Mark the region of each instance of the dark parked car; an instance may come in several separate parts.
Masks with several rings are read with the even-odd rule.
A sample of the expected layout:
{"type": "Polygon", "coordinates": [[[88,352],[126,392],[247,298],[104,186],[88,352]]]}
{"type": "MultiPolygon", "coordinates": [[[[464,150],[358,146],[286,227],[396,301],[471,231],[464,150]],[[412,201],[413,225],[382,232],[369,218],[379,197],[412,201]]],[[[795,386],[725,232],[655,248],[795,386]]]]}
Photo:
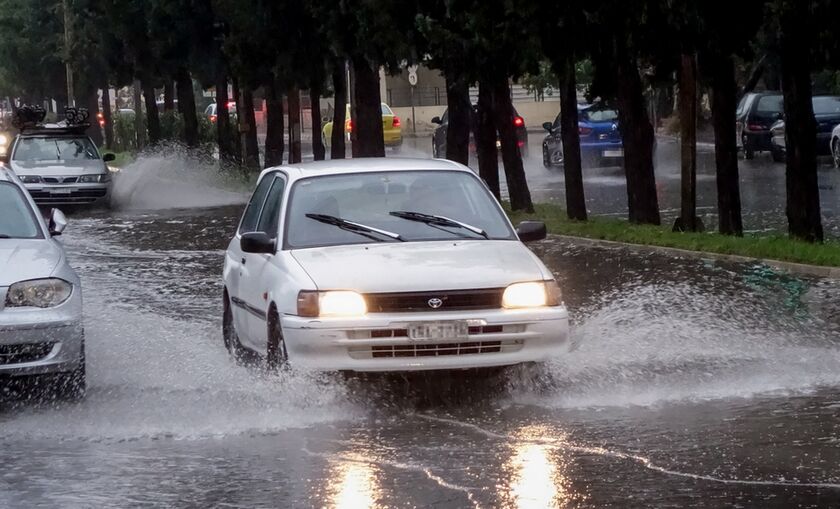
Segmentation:
{"type": "MultiPolygon", "coordinates": [[[[621,165],[624,156],[622,139],[618,127],[618,112],[602,104],[597,103],[586,105],[578,105],[578,128],[580,137],[581,153],[582,160],[589,164],[604,165],[621,165]]],[[[546,168],[562,167],[564,163],[561,130],[561,118],[559,114],[553,123],[547,122],[542,125],[548,133],[543,141],[543,163],[546,168]]]]}
{"type": "MultiPolygon", "coordinates": [[[[816,96],[812,98],[812,102],[817,128],[816,146],[818,155],[834,155],[835,148],[832,136],[833,129],[840,124],[840,96],[816,96]]],[[[778,120],[771,128],[771,153],[775,162],[783,162],[785,158],[786,145],[785,136],[785,120],[778,120]]]]}
{"type": "Polygon", "coordinates": [[[742,150],[746,159],[753,159],[757,152],[772,150],[770,129],[772,125],[783,117],[783,98],[781,94],[774,92],[772,93],[749,93],[744,95],[739,104],[736,113],[736,126],[737,142],[742,150]]]}
{"type": "MultiPolygon", "coordinates": [[[[438,125],[433,134],[433,157],[438,158],[443,158],[446,154],[446,142],[448,127],[448,108],[444,113],[442,117],[435,117],[430,121],[438,125]]],[[[523,157],[527,157],[528,146],[527,142],[528,138],[524,118],[520,116],[514,107],[514,115],[513,122],[516,130],[517,144],[523,157]]],[[[474,129],[471,129],[470,140],[470,153],[475,154],[475,144],[473,136],[474,129]]],[[[500,148],[500,141],[497,139],[497,148],[500,148]]],[[[477,112],[477,106],[473,105],[474,112],[477,112]]]]}

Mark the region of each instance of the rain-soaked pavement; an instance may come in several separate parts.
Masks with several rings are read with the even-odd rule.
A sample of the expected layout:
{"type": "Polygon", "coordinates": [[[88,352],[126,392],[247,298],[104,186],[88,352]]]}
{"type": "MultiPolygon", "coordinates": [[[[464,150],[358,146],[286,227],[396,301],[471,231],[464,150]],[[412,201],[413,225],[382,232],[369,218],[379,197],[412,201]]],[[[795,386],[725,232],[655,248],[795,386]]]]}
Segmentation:
{"type": "Polygon", "coordinates": [[[83,280],[90,390],[83,403],[51,405],[14,400],[0,403],[0,507],[439,507],[444,508],[647,507],[838,507],[840,501],[840,320],[820,303],[840,289],[837,282],[791,277],[760,267],[635,253],[626,249],[591,248],[551,239],[533,247],[558,277],[573,317],[577,350],[536,370],[513,372],[507,380],[433,379],[403,383],[398,380],[347,380],[296,372],[273,376],[233,364],[221,344],[221,271],[223,252],[239,218],[241,194],[219,190],[210,177],[153,170],[166,164],[152,161],[119,177],[120,211],[75,213],[62,240],[83,280]],[[165,209],[175,198],[183,207],[215,203],[213,208],[165,209]]]}

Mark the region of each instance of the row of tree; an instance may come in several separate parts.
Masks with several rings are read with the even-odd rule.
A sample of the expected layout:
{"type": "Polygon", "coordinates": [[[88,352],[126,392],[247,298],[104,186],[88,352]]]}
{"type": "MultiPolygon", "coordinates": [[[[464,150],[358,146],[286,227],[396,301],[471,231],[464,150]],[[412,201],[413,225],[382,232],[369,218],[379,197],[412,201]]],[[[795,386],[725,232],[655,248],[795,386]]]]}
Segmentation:
{"type": "MultiPolygon", "coordinates": [[[[696,157],[694,141],[698,87],[709,89],[715,138],[720,232],[742,235],[735,114],[740,94],[756,85],[763,74],[768,85],[779,83],[784,93],[787,145],[787,212],[791,236],[810,241],[822,241],[816,162],[815,129],[811,100],[811,72],[835,66],[840,55],[832,24],[840,9],[838,0],[744,0],[726,3],[691,0],[415,0],[293,0],[0,0],[0,86],[6,94],[32,101],[50,98],[67,103],[65,63],[70,64],[76,101],[97,111],[97,91],[135,83],[135,105],[144,99],[149,143],[161,139],[156,98],[162,89],[165,109],[177,109],[183,120],[183,142],[192,147],[199,143],[193,81],[216,91],[218,148],[221,160],[237,160],[254,169],[260,166],[253,107],[255,90],[266,98],[265,166],[284,161],[284,131],[288,131],[288,161],[300,161],[300,91],[307,88],[312,104],[313,150],[316,160],[326,157],[320,134],[319,98],[325,93],[345,98],[349,86],[353,104],[352,154],[359,157],[384,156],[379,90],[379,68],[391,72],[417,62],[439,69],[446,79],[449,114],[446,157],[467,164],[471,131],[476,142],[480,174],[499,197],[498,136],[511,205],[514,210],[533,209],[513,126],[509,79],[537,73],[545,61],[559,78],[568,214],[572,219],[587,219],[577,124],[577,70],[581,61],[591,62],[593,78],[588,93],[617,105],[624,148],[630,222],[660,224],[653,160],[655,136],[644,93],[650,88],[679,84],[684,192],[679,229],[697,230],[694,199],[696,157]],[[752,62],[754,71],[738,86],[736,62],[752,62]],[[478,110],[470,105],[469,87],[478,84],[478,110]],[[238,106],[233,118],[227,108],[231,98],[238,106]]],[[[344,158],[344,109],[339,98],[334,113],[331,158],[344,158]]],[[[102,113],[110,125],[110,101],[102,101],[102,113]]]]}

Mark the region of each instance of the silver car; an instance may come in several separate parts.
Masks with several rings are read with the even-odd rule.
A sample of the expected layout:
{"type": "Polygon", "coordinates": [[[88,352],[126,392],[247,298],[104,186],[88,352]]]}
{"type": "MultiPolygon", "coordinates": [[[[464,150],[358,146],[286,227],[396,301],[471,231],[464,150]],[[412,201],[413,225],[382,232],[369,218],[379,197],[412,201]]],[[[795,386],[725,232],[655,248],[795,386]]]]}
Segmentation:
{"type": "Polygon", "coordinates": [[[45,127],[23,130],[16,138],[4,159],[21,180],[36,203],[40,205],[82,205],[105,206],[109,205],[112,183],[111,173],[105,163],[114,159],[114,155],[109,153],[101,156],[95,145],[79,126],[61,127],[45,127]]]}
{"type": "Polygon", "coordinates": [[[0,394],[7,384],[22,377],[35,380],[52,394],[73,399],[83,397],[85,390],[85,362],[81,288],[79,278],[69,265],[63,247],[54,238],[64,230],[66,223],[64,215],[57,209],[52,210],[48,224],[39,213],[38,209],[20,181],[11,170],[0,167],[0,394]]]}

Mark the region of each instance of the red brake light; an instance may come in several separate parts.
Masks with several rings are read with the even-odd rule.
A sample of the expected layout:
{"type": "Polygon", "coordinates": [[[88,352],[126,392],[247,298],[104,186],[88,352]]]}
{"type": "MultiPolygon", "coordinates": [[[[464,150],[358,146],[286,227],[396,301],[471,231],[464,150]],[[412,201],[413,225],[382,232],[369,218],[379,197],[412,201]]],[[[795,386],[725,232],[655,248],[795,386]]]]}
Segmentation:
{"type": "Polygon", "coordinates": [[[217,120],[217,115],[210,115],[210,119],[211,123],[215,123],[217,120]]]}
{"type": "Polygon", "coordinates": [[[768,129],[766,126],[758,124],[749,124],[748,123],[747,128],[752,131],[763,131],[768,129]]]}
{"type": "Polygon", "coordinates": [[[353,129],[353,123],[351,119],[348,119],[346,122],[346,126],[345,128],[346,132],[351,133],[353,129]]]}
{"type": "Polygon", "coordinates": [[[514,118],[514,126],[516,127],[520,127],[524,126],[524,120],[522,117],[518,116],[517,116],[515,117],[514,118]]]}
{"type": "Polygon", "coordinates": [[[399,118],[400,117],[394,116],[393,119],[393,127],[399,127],[401,126],[401,122],[399,118]]]}
{"type": "Polygon", "coordinates": [[[524,146],[525,144],[526,143],[522,140],[518,140],[517,142],[517,146],[520,148],[524,146]]]}
{"type": "Polygon", "coordinates": [[[579,126],[579,134],[583,136],[586,136],[592,133],[593,129],[591,127],[585,126],[579,126]]]}

